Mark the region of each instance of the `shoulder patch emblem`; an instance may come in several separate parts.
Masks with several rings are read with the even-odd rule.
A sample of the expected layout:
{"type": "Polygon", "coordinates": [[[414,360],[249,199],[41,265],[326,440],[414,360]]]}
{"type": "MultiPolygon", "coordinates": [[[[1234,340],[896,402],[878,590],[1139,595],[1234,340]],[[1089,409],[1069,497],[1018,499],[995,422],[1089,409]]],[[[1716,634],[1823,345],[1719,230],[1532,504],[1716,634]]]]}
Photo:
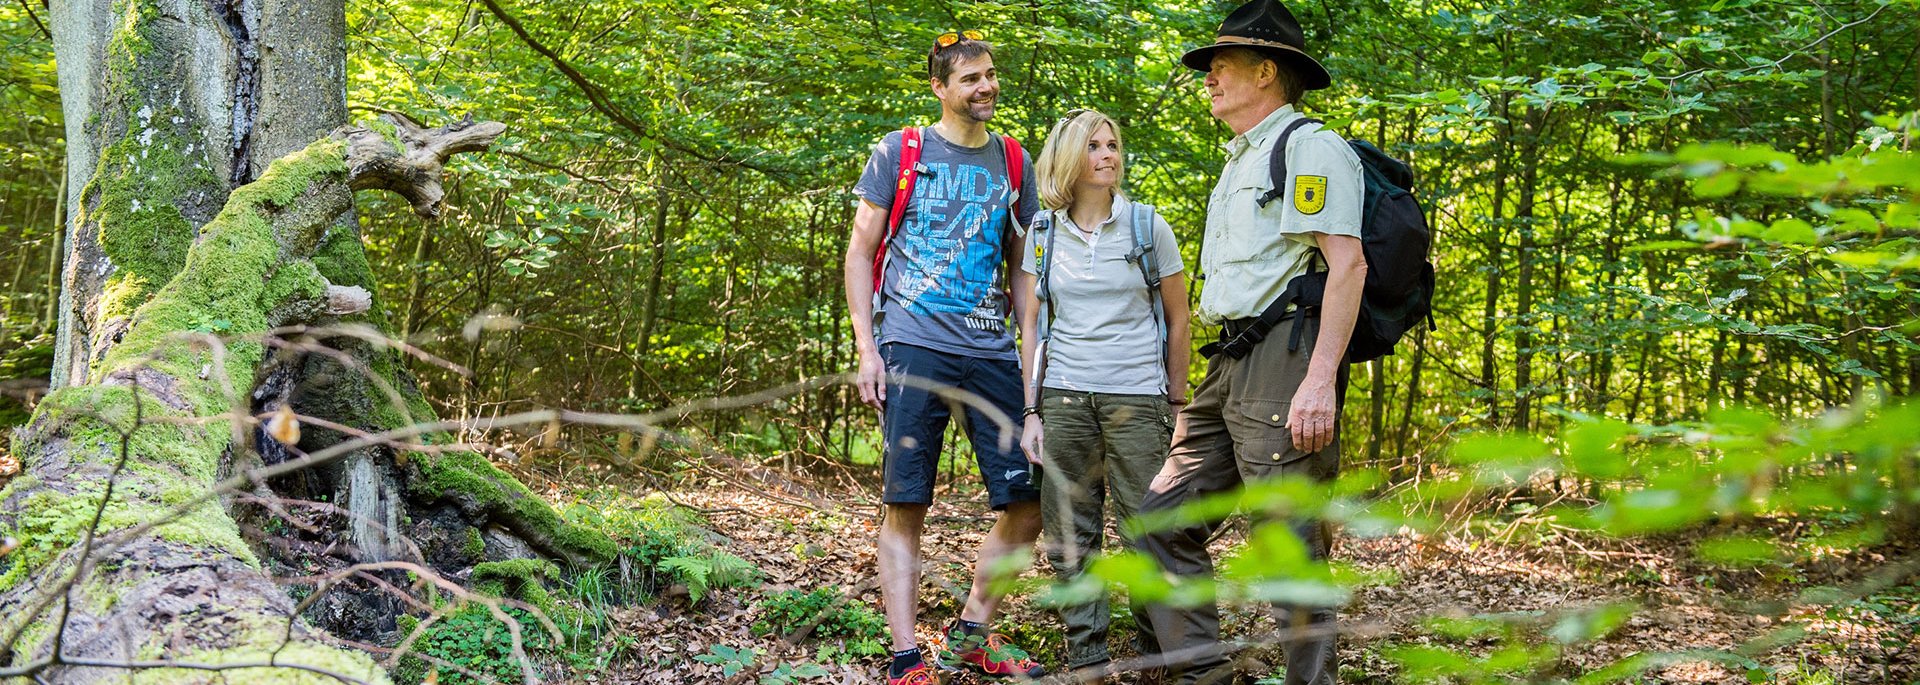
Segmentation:
{"type": "Polygon", "coordinates": [[[1326,176],[1300,175],[1294,178],[1295,186],[1292,201],[1296,209],[1303,215],[1313,215],[1319,213],[1325,207],[1326,197],[1327,180],[1326,176]]]}

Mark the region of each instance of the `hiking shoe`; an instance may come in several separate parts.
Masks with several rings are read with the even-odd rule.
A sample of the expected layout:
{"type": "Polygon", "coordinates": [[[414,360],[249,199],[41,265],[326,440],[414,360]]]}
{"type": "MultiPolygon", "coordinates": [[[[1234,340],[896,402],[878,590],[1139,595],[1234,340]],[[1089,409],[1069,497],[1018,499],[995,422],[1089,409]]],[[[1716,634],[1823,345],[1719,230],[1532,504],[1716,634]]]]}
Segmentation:
{"type": "Polygon", "coordinates": [[[936,675],[926,662],[922,661],[898,677],[888,676],[887,685],[939,685],[939,680],[936,675]]]}
{"type": "Polygon", "coordinates": [[[947,649],[942,651],[940,661],[943,667],[954,670],[971,670],[989,678],[1037,678],[1045,675],[1045,670],[1022,649],[1012,644],[1004,634],[990,633],[985,636],[970,635],[953,626],[946,633],[947,649]]]}

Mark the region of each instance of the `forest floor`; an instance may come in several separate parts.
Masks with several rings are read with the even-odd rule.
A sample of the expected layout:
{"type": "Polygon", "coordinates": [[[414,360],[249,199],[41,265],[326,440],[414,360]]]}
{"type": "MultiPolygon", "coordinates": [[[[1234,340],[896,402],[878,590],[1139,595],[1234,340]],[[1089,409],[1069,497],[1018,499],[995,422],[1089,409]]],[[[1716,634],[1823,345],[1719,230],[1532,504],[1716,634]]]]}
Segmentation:
{"type": "MultiPolygon", "coordinates": [[[[1914,559],[1914,546],[1863,551],[1828,550],[1825,556],[1762,570],[1727,571],[1693,561],[1689,538],[1599,542],[1527,522],[1501,530],[1429,536],[1407,533],[1368,539],[1340,536],[1334,557],[1367,579],[1341,613],[1341,680],[1353,683],[1405,682],[1411,675],[1389,654],[1399,647],[1439,647],[1480,657],[1555,646],[1550,634],[1559,612],[1626,601],[1640,609],[1604,638],[1567,647],[1547,660],[1550,677],[1575,679],[1634,655],[1659,661],[1635,678],[1608,678],[1600,682],[1738,683],[1920,683],[1920,591],[1911,572],[1896,586],[1826,607],[1795,599],[1813,587],[1853,587],[1892,558],[1914,559]],[[1432,617],[1493,616],[1516,628],[1467,638],[1435,628],[1432,617]]],[[[815,645],[753,635],[758,599],[780,589],[838,588],[854,601],[876,607],[873,492],[816,490],[804,498],[746,492],[746,488],[710,481],[695,489],[668,494],[676,504],[699,511],[715,544],[756,564],[764,575],[758,587],[721,590],[691,607],[683,597],[614,610],[614,633],[630,636],[630,658],[614,655],[607,670],[574,673],[569,682],[638,684],[708,682],[760,682],[780,664],[820,663],[827,675],[792,682],[883,683],[880,657],[842,664],[816,662],[815,645]],[[720,665],[694,660],[716,645],[755,649],[760,677],[722,678],[720,665]]],[[[923,645],[953,616],[966,586],[972,551],[991,523],[982,494],[962,491],[938,495],[924,543],[927,571],[921,594],[923,645]]],[[[1010,633],[1054,671],[1064,653],[1058,617],[1023,594],[1010,598],[995,628],[1010,633]]],[[[1225,632],[1230,636],[1261,634],[1273,626],[1265,611],[1224,609],[1225,632]]],[[[1278,670],[1276,650],[1255,648],[1242,661],[1247,683],[1278,670]]],[[[1130,655],[1132,626],[1122,610],[1112,637],[1117,659],[1130,655]]],[[[1216,542],[1216,552],[1236,543],[1243,529],[1231,529],[1216,542]]],[[[948,685],[984,682],[962,674],[947,678],[948,685]]],[[[1131,672],[1109,682],[1151,682],[1131,672]]],[[[1775,530],[1789,538],[1807,531],[1775,530]]],[[[1498,666],[1483,672],[1498,681],[1498,666]]]]}

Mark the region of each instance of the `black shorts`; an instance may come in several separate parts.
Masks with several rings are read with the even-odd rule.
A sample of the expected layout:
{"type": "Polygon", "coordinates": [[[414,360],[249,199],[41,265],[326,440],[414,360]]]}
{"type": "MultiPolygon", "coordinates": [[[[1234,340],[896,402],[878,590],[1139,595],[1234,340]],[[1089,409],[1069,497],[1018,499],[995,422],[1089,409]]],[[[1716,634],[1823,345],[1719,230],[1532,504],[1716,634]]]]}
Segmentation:
{"type": "Polygon", "coordinates": [[[952,354],[902,343],[887,343],[880,346],[888,377],[883,416],[883,433],[885,440],[883,503],[891,504],[931,504],[945,430],[954,406],[964,411],[964,425],[989,494],[990,507],[998,511],[1015,502],[1037,502],[1040,496],[1036,477],[1018,444],[1021,428],[1021,379],[1017,362],[952,354]],[[942,396],[935,390],[901,384],[897,378],[910,375],[922,381],[967,392],[986,400],[1010,424],[1007,430],[982,407],[942,396]]]}

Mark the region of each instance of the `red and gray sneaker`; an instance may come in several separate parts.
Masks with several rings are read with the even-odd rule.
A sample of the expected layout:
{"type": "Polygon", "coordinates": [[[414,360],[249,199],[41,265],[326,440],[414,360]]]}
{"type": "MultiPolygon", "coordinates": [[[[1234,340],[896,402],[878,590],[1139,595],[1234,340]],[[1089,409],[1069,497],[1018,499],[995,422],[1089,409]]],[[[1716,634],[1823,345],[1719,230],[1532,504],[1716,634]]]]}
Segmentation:
{"type": "Polygon", "coordinates": [[[933,670],[924,661],[908,669],[898,677],[889,674],[886,685],[939,685],[939,680],[933,670]]]}
{"type": "Polygon", "coordinates": [[[982,635],[970,635],[956,624],[946,630],[946,649],[942,651],[940,661],[943,667],[955,670],[971,670],[989,678],[1037,678],[1045,675],[1045,670],[1022,649],[1012,644],[1005,635],[997,633],[982,635]]]}

